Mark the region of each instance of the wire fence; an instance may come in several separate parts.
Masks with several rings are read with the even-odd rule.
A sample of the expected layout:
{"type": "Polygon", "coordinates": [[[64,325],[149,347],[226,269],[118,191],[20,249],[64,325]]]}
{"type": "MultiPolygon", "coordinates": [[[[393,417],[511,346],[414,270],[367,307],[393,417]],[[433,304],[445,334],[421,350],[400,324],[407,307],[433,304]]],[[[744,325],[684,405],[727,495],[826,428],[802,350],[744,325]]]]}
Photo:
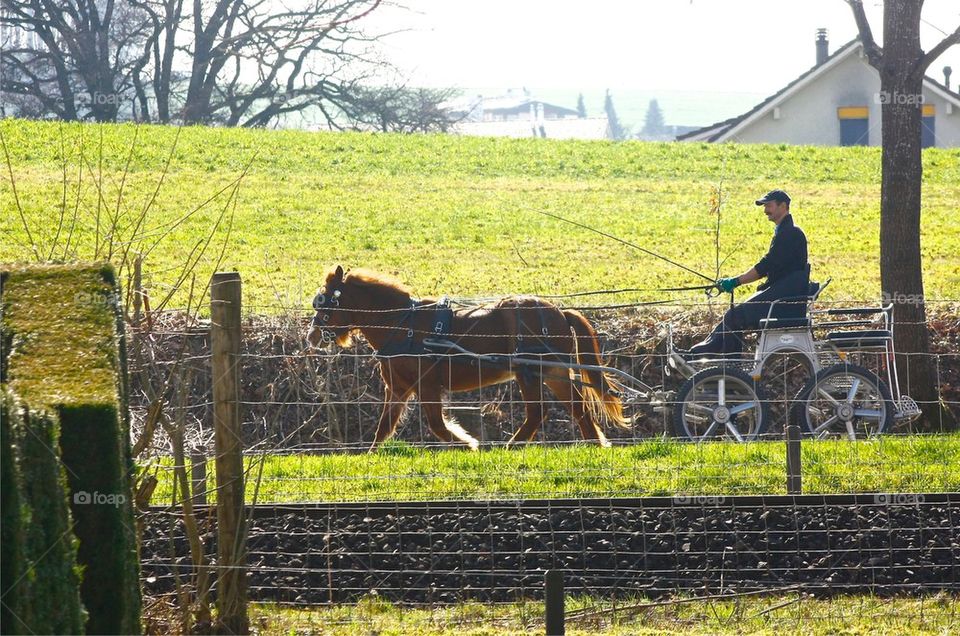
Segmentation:
{"type": "MultiPolygon", "coordinates": [[[[842,324],[813,329],[819,367],[859,370],[838,382],[817,384],[807,356],[774,351],[757,365],[762,334],[745,334],[745,358],[684,366],[665,342],[664,325],[672,320],[674,344],[685,349],[713,327],[724,307],[704,305],[581,307],[599,334],[605,363],[652,390],[618,390],[629,427],[604,426],[611,448],[585,442],[576,409],[558,399],[555,383],[532,400],[510,381],[424,400],[384,400],[385,364],[362,339],[351,349],[310,350],[303,339],[315,314],[257,307],[243,322],[239,377],[247,509],[247,583],[261,629],[283,632],[341,625],[405,632],[493,626],[494,630],[543,630],[545,571],[563,571],[570,624],[589,629],[697,624],[723,629],[799,625],[832,631],[887,614],[885,625],[941,629],[957,625],[960,500],[960,437],[948,432],[947,417],[960,411],[960,325],[955,304],[929,302],[935,391],[924,392],[912,379],[913,361],[893,357],[886,346],[833,348],[825,330],[846,331],[842,324]],[[831,417],[815,395],[837,390],[880,427],[817,426],[831,417]],[[723,407],[762,414],[763,425],[742,444],[718,418],[717,399],[722,392],[731,398],[723,407]],[[430,413],[440,409],[479,444],[480,453],[438,438],[430,413]],[[398,407],[404,416],[391,440],[368,454],[383,410],[398,407]],[[543,424],[529,443],[508,444],[531,410],[543,409],[543,424]],[[897,417],[900,394],[916,396],[929,415],[918,420],[897,417]],[[791,422],[803,435],[792,452],[785,431],[791,422]],[[722,390],[704,369],[721,368],[722,390]],[[703,418],[690,404],[710,403],[703,418]]],[[[210,323],[176,312],[163,312],[130,336],[134,438],[149,438],[142,450],[144,473],[152,477],[150,506],[142,515],[142,571],[153,629],[169,629],[202,568],[217,572],[210,323]],[[158,393],[146,386],[163,386],[162,399],[186,454],[176,459],[168,428],[144,437],[158,393]],[[183,516],[184,491],[193,503],[194,531],[183,516]],[[177,467],[193,479],[187,492],[176,484],[177,467]]],[[[417,374],[463,362],[463,352],[411,354],[417,374]]],[[[508,355],[499,371],[555,380],[557,368],[516,363],[508,355]]],[[[563,381],[582,408],[586,371],[561,372],[563,381]]],[[[849,330],[883,331],[883,324],[854,324],[849,330]]],[[[557,360],[551,351],[526,355],[543,363],[557,360]]],[[[473,371],[488,373],[481,359],[473,371]]]]}
{"type": "MultiPolygon", "coordinates": [[[[248,449],[263,443],[277,451],[310,452],[332,448],[352,450],[372,441],[384,402],[384,383],[373,350],[361,340],[351,349],[308,350],[304,339],[312,314],[249,317],[244,326],[242,370],[244,433],[248,449]]],[[[416,396],[404,401],[405,416],[395,439],[428,446],[437,441],[426,421],[423,407],[441,403],[447,414],[475,433],[481,444],[495,446],[506,442],[525,419],[525,402],[516,383],[510,382],[442,396],[442,400],[425,400],[416,396]]],[[[601,332],[607,364],[649,385],[677,391],[686,378],[671,367],[662,347],[664,321],[673,308],[598,311],[591,319],[601,332]]],[[[185,316],[172,312],[156,317],[150,335],[151,370],[158,376],[176,366],[186,373],[176,381],[189,383],[185,405],[200,446],[210,437],[210,363],[208,323],[181,324],[185,316]]],[[[902,361],[928,359],[933,367],[936,389],[920,406],[940,403],[955,415],[960,414],[960,354],[956,350],[960,328],[955,316],[931,321],[940,350],[927,354],[897,355],[902,372],[898,382],[904,394],[919,394],[909,372],[914,365],[902,361]]],[[[761,438],[781,438],[792,405],[810,377],[809,362],[796,354],[777,353],[766,356],[758,386],[771,413],[761,438]]],[[[632,440],[673,433],[670,395],[664,403],[624,396],[632,423],[629,428],[607,427],[603,430],[612,440],[632,440]]],[[[548,413],[535,441],[561,444],[581,438],[576,424],[557,397],[545,390],[542,397],[548,413]]],[[[682,317],[683,330],[677,335],[677,346],[688,347],[711,329],[709,314],[699,305],[700,312],[682,317]]],[[[847,361],[872,371],[890,390],[885,351],[850,351],[847,361]]],[[[914,424],[908,421],[893,421],[885,433],[900,433],[949,429],[941,419],[914,424]]],[[[745,332],[746,352],[743,362],[727,362],[726,367],[753,370],[757,334],[745,332]]],[[[438,359],[455,359],[455,354],[413,354],[420,374],[439,366],[438,359]]],[[[834,350],[816,351],[822,366],[840,362],[834,350]]],[[[131,405],[136,420],[143,421],[150,401],[142,400],[131,405]]],[[[508,373],[519,373],[525,370],[508,358],[504,363],[508,373]]],[[[483,370],[476,366],[478,380],[483,370]]]]}

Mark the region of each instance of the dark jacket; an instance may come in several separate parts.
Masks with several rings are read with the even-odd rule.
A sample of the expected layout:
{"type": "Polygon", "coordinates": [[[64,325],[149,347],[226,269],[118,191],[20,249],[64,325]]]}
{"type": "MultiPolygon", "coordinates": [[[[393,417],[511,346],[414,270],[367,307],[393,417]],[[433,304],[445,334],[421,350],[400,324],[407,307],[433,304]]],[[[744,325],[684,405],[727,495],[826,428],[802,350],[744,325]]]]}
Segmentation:
{"type": "Polygon", "coordinates": [[[807,241],[803,231],[794,224],[792,216],[787,214],[776,228],[767,254],[756,263],[755,268],[759,275],[767,278],[766,282],[759,286],[758,290],[766,289],[789,274],[796,271],[806,271],[808,263],[807,241]]]}

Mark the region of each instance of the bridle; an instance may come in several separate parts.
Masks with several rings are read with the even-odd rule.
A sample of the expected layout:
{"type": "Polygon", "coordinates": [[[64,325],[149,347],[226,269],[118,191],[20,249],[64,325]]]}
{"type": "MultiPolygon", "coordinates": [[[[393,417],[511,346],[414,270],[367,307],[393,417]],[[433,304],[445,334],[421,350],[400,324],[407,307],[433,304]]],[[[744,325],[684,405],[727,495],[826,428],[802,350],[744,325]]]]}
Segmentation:
{"type": "Polygon", "coordinates": [[[314,298],[312,304],[314,309],[317,313],[312,320],[312,324],[320,329],[321,338],[324,343],[332,342],[337,337],[332,329],[327,326],[331,318],[330,311],[340,306],[340,298],[342,294],[341,290],[337,289],[328,296],[322,292],[318,293],[314,298]]]}

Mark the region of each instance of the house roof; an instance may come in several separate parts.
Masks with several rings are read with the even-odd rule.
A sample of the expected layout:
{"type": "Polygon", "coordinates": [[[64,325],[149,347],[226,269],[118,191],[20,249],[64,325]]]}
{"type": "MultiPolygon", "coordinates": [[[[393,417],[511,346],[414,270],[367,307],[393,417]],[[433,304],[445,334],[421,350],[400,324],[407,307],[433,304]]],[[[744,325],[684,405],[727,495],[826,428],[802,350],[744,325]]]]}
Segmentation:
{"type": "Polygon", "coordinates": [[[821,75],[844,59],[854,51],[859,42],[859,38],[855,38],[834,51],[824,62],[809,69],[775,93],[762,101],[750,110],[740,115],[684,134],[677,137],[678,140],[703,136],[708,133],[704,140],[715,141],[725,133],[753,116],[766,111],[774,102],[790,93],[799,85],[821,75]]]}
{"type": "Polygon", "coordinates": [[[944,98],[949,100],[959,107],[960,105],[960,91],[954,91],[950,89],[945,85],[935,80],[929,76],[924,76],[924,83],[927,87],[940,94],[944,98]]]}
{"type": "Polygon", "coordinates": [[[540,104],[564,115],[579,115],[577,110],[557,105],[526,93],[516,94],[511,93],[505,95],[486,97],[481,95],[470,97],[462,97],[445,103],[443,107],[452,112],[465,114],[473,112],[480,107],[485,111],[511,111],[527,109],[533,104],[540,104]]]}
{"type": "MultiPolygon", "coordinates": [[[[734,133],[751,122],[763,116],[785,99],[836,66],[845,59],[859,51],[862,47],[859,38],[855,38],[833,52],[824,62],[809,69],[775,93],[762,101],[753,108],[738,116],[697,129],[677,136],[676,140],[692,140],[717,141],[734,133]]],[[[960,96],[928,76],[924,77],[924,85],[960,106],[960,96]]]]}
{"type": "Polygon", "coordinates": [[[572,109],[547,102],[534,96],[503,96],[484,99],[482,104],[485,111],[509,111],[527,108],[532,104],[543,104],[543,105],[564,113],[576,115],[577,111],[572,109]]]}

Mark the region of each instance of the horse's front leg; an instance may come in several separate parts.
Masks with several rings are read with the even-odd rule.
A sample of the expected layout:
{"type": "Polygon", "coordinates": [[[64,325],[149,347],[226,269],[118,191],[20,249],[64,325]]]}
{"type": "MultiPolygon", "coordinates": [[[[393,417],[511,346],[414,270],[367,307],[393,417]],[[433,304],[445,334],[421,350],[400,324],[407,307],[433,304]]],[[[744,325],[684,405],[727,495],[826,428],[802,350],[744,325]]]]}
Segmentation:
{"type": "Polygon", "coordinates": [[[382,443],[394,435],[398,423],[406,407],[406,403],[413,391],[409,388],[399,391],[387,384],[385,391],[384,401],[374,440],[369,450],[373,451],[382,443]]]}

